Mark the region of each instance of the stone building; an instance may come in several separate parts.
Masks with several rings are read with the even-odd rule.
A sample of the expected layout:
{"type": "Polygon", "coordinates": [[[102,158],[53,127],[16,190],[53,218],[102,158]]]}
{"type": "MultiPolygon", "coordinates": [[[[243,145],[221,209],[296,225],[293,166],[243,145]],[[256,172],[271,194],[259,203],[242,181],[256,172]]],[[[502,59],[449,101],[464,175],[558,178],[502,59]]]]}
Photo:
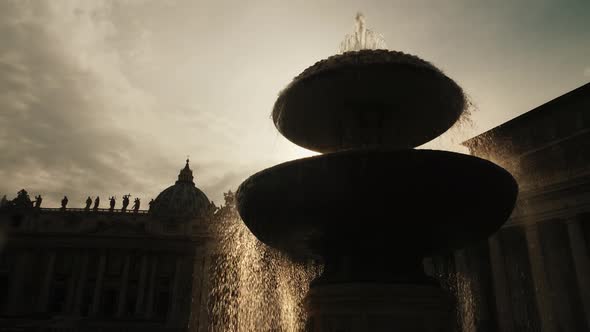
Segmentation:
{"type": "Polygon", "coordinates": [[[515,210],[506,225],[485,243],[480,243],[447,257],[444,272],[455,277],[453,282],[460,295],[461,308],[460,321],[464,331],[590,331],[590,84],[587,84],[465,142],[472,154],[494,161],[512,172],[519,183],[520,191],[515,210]]]}
{"type": "MultiPolygon", "coordinates": [[[[0,213],[0,251],[0,331],[187,331],[192,306],[194,316],[190,320],[195,325],[208,319],[200,307],[206,307],[206,283],[201,282],[207,253],[212,242],[210,228],[214,218],[215,208],[204,193],[195,186],[188,161],[182,169],[175,184],[162,191],[152,203],[150,210],[139,210],[139,204],[133,209],[105,209],[90,206],[91,200],[87,201],[87,207],[82,209],[67,208],[65,203],[62,208],[43,208],[35,205],[23,189],[13,201],[4,201],[0,213]]],[[[191,330],[198,331],[204,329],[197,326],[191,330]]]]}

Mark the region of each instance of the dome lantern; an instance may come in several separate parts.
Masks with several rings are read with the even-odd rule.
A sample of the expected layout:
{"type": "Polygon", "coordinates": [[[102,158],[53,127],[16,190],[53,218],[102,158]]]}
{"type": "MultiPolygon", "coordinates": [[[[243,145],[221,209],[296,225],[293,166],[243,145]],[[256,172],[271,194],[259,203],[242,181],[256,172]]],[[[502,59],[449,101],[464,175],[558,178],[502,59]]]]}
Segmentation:
{"type": "Polygon", "coordinates": [[[194,186],[194,180],[193,173],[189,166],[189,160],[187,157],[185,167],[180,171],[177,182],[183,182],[192,183],[194,186]]]}

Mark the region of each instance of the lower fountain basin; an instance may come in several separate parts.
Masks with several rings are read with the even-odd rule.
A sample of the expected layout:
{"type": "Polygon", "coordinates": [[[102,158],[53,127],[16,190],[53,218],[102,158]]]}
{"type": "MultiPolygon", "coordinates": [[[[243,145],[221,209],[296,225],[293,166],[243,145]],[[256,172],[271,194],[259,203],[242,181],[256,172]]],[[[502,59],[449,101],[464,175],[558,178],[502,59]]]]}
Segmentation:
{"type": "Polygon", "coordinates": [[[411,257],[420,257],[445,249],[461,248],[469,243],[484,239],[497,230],[509,217],[514,206],[518,190],[517,183],[507,171],[493,163],[473,156],[443,151],[412,150],[352,150],[316,156],[287,162],[262,171],[248,178],[238,189],[236,198],[239,212],[246,225],[259,240],[296,258],[361,257],[368,255],[383,257],[402,257],[411,253],[411,257]]]}

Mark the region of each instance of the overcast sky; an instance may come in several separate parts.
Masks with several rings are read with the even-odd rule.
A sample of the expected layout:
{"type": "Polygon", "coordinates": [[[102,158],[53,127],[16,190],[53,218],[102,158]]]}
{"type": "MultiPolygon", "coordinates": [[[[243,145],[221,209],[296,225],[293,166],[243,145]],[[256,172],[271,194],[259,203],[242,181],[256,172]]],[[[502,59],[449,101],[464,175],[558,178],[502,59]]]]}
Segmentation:
{"type": "Polygon", "coordinates": [[[352,31],[355,12],[364,12],[368,27],[383,34],[389,49],[415,54],[435,64],[464,88],[478,109],[472,118],[476,126],[462,134],[469,137],[498,125],[549,100],[590,81],[590,1],[536,0],[475,1],[471,0],[443,1],[351,1],[341,0],[275,1],[198,1],[84,1],[0,0],[0,193],[12,198],[23,187],[33,196],[40,193],[45,196],[44,206],[56,205],[63,195],[68,195],[71,207],[82,206],[86,196],[100,195],[104,203],[108,195],[132,194],[145,202],[173,183],[188,154],[198,185],[213,200],[220,204],[223,192],[237,187],[249,174],[275,164],[311,154],[280,137],[268,116],[278,92],[306,67],[336,52],[344,35],[352,31]]]}

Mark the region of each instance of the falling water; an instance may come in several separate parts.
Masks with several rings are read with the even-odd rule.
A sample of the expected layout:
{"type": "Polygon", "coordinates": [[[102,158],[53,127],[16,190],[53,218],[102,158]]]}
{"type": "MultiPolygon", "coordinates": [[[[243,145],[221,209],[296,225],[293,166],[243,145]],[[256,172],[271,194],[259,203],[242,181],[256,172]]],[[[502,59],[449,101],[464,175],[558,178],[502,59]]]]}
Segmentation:
{"type": "Polygon", "coordinates": [[[476,302],[473,293],[471,279],[460,272],[456,274],[456,284],[457,308],[457,319],[462,332],[467,332],[476,331],[476,302]]]}
{"type": "Polygon", "coordinates": [[[208,310],[209,314],[209,331],[302,331],[306,318],[303,302],[310,282],[319,272],[318,266],[313,264],[294,263],[284,255],[258,241],[239,218],[233,207],[224,214],[217,223],[215,240],[217,244],[210,269],[211,286],[209,290],[208,310]]]}
{"type": "Polygon", "coordinates": [[[478,303],[474,295],[473,281],[472,276],[462,271],[456,271],[456,253],[446,253],[434,256],[425,260],[430,263],[425,264],[427,274],[438,279],[442,288],[450,295],[452,300],[451,305],[454,309],[454,317],[450,331],[472,332],[476,331],[478,303]]]}

